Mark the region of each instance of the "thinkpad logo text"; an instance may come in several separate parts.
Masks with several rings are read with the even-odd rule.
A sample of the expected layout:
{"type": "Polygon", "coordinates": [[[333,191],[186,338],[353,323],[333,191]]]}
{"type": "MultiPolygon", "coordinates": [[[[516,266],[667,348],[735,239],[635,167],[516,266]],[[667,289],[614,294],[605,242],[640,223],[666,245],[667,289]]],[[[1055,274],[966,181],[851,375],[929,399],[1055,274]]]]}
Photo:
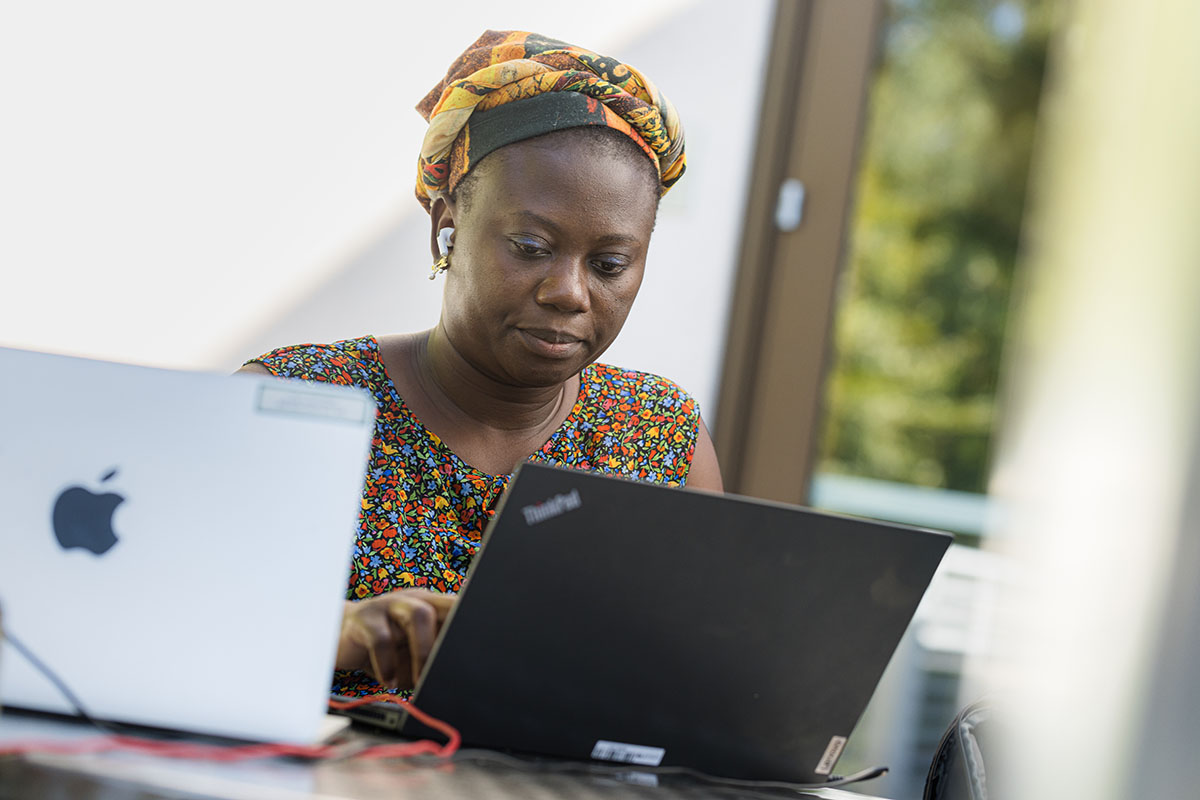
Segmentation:
{"type": "Polygon", "coordinates": [[[524,506],[521,510],[528,525],[534,525],[573,510],[580,508],[582,504],[578,490],[574,489],[567,493],[558,494],[540,503],[524,506]]]}

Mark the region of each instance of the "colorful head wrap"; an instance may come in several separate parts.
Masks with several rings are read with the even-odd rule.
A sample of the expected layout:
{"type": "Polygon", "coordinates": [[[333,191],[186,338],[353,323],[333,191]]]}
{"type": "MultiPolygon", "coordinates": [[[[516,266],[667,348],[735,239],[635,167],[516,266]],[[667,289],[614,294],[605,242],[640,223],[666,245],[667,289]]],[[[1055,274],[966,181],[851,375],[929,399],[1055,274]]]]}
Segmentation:
{"type": "Polygon", "coordinates": [[[642,148],[658,170],[662,195],[683,175],[685,163],[683,128],[673,106],[639,70],[606,57],[556,40],[525,32],[488,30],[455,61],[444,78],[416,107],[430,124],[421,148],[416,196],[428,211],[435,192],[451,192],[470,169],[489,153],[505,145],[561,129],[599,124],[625,133],[642,148]]]}

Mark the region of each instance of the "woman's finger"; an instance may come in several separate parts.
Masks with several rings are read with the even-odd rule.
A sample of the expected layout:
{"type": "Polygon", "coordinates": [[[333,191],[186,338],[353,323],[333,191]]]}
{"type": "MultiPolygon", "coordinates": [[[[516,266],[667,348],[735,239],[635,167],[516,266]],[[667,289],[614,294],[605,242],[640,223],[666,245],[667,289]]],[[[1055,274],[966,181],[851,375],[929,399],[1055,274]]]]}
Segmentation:
{"type": "Polygon", "coordinates": [[[453,608],[457,600],[457,596],[430,592],[428,601],[433,607],[436,613],[439,626],[444,622],[453,608]]]}
{"type": "Polygon", "coordinates": [[[363,609],[366,613],[360,612],[348,623],[349,631],[365,649],[369,664],[369,670],[379,683],[395,689],[399,682],[398,650],[400,645],[386,615],[375,609],[363,609]]]}
{"type": "Polygon", "coordinates": [[[436,614],[436,620],[439,625],[445,621],[457,600],[457,595],[445,594],[424,589],[401,590],[397,595],[420,598],[432,606],[436,614]]]}
{"type": "Polygon", "coordinates": [[[438,620],[438,612],[434,604],[430,602],[428,597],[417,596],[411,592],[394,597],[388,604],[388,616],[401,630],[406,638],[412,666],[412,681],[415,683],[432,649],[437,632],[438,620]]]}

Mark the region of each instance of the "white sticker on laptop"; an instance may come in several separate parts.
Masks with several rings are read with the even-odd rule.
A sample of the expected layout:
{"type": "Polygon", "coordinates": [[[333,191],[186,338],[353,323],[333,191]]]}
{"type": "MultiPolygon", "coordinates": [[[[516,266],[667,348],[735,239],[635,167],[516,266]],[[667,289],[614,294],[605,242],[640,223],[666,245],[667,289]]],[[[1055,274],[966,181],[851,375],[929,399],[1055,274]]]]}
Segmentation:
{"type": "Polygon", "coordinates": [[[602,740],[597,740],[591,753],[592,759],[611,761],[649,766],[659,766],[665,755],[665,749],[661,748],[602,740]]]}
{"type": "Polygon", "coordinates": [[[358,424],[368,419],[375,409],[365,397],[356,396],[352,393],[339,393],[307,390],[282,384],[273,384],[261,386],[258,401],[258,409],[266,412],[325,418],[358,424]]]}
{"type": "Polygon", "coordinates": [[[841,736],[833,736],[830,741],[820,761],[814,769],[815,773],[821,775],[829,775],[832,771],[841,754],[847,742],[847,737],[841,736]]]}

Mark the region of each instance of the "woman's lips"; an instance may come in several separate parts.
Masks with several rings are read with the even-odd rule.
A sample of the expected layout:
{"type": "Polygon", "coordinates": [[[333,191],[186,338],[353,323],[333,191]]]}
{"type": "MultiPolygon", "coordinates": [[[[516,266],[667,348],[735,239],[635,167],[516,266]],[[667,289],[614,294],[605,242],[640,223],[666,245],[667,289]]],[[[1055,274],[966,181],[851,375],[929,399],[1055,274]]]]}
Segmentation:
{"type": "Polygon", "coordinates": [[[583,345],[582,339],[566,332],[549,329],[525,328],[517,328],[526,347],[536,354],[551,358],[564,358],[575,354],[583,345]]]}

